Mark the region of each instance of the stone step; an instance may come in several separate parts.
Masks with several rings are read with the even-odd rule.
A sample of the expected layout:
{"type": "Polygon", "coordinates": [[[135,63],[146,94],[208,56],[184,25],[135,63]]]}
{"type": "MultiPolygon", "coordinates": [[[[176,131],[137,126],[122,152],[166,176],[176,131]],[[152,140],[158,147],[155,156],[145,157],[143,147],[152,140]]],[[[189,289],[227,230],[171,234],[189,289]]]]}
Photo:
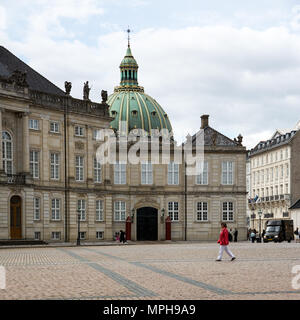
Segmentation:
{"type": "Polygon", "coordinates": [[[13,245],[11,246],[22,245],[36,245],[47,244],[47,242],[40,240],[24,240],[20,239],[22,240],[0,240],[0,246],[6,246],[13,245]]]}

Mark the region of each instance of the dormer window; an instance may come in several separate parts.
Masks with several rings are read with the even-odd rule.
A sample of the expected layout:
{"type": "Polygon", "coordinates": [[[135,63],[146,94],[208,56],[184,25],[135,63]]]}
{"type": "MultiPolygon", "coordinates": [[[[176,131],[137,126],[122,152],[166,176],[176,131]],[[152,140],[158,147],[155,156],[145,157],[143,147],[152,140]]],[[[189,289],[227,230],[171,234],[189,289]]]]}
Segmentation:
{"type": "Polygon", "coordinates": [[[136,116],[135,117],[138,115],[138,111],[137,110],[133,110],[132,112],[132,116],[136,116]]]}
{"type": "Polygon", "coordinates": [[[153,117],[154,115],[154,118],[157,114],[156,111],[152,111],[151,113],[153,117]]]}
{"type": "Polygon", "coordinates": [[[116,117],[117,113],[116,111],[112,111],[111,113],[112,117],[116,117]]]}

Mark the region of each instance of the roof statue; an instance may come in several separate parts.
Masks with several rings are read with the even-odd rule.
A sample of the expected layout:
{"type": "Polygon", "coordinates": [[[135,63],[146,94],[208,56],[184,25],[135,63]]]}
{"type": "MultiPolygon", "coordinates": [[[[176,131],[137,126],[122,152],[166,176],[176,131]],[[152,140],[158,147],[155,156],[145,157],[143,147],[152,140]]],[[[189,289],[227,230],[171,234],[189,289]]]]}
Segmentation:
{"type": "Polygon", "coordinates": [[[83,100],[89,100],[89,94],[91,87],[90,89],[89,85],[87,80],[84,84],[83,91],[83,100]]]}
{"type": "Polygon", "coordinates": [[[66,95],[70,95],[71,90],[72,86],[72,83],[67,81],[65,81],[65,91],[66,95]]]}

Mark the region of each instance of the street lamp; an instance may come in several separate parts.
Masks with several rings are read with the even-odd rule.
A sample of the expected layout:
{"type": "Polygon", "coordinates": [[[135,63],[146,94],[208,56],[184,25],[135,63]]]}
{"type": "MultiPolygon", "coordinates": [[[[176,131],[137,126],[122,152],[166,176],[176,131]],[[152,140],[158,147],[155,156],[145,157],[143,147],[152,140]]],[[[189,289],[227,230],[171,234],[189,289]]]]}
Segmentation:
{"type": "Polygon", "coordinates": [[[259,221],[259,237],[261,240],[261,221],[262,211],[260,210],[258,211],[259,221]]]}
{"type": "Polygon", "coordinates": [[[77,210],[78,216],[77,214],[78,222],[78,231],[77,242],[77,246],[80,246],[80,222],[81,214],[79,209],[77,210]]]}

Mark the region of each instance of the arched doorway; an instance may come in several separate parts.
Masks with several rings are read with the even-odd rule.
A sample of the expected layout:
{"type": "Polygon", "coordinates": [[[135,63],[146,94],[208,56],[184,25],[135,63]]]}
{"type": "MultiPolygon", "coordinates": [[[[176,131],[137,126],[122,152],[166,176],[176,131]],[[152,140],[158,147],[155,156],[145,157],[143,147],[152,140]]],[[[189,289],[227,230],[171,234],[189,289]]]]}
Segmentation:
{"type": "Polygon", "coordinates": [[[10,231],[11,239],[21,239],[22,237],[22,227],[21,220],[22,222],[21,215],[21,208],[22,200],[20,196],[13,196],[10,200],[10,231]]]}
{"type": "Polygon", "coordinates": [[[137,211],[137,240],[140,241],[153,241],[158,240],[158,210],[154,208],[150,207],[142,207],[144,208],[139,208],[137,211]]]}

